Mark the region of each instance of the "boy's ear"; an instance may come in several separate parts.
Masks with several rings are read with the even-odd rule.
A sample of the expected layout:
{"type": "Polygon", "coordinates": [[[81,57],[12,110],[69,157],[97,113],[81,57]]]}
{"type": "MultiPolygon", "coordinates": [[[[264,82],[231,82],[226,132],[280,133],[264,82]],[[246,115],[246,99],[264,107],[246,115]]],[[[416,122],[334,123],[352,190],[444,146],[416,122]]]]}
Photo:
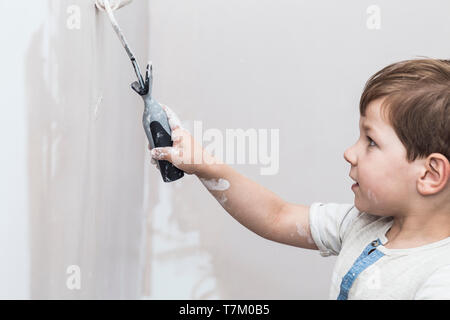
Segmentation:
{"type": "Polygon", "coordinates": [[[447,158],[443,155],[439,153],[431,153],[427,158],[423,166],[422,173],[417,182],[417,189],[421,195],[431,195],[435,194],[439,192],[446,187],[449,178],[450,172],[450,164],[447,158]]]}

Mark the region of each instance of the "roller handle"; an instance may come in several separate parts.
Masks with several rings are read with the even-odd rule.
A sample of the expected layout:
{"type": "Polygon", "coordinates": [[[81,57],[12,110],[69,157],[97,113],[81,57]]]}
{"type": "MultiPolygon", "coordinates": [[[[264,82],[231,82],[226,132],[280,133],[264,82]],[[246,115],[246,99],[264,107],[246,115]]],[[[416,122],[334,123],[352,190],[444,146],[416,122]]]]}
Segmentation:
{"type": "MultiPolygon", "coordinates": [[[[143,126],[149,142],[151,149],[163,147],[173,147],[173,142],[171,136],[172,133],[166,113],[158,102],[152,98],[153,70],[151,62],[147,65],[144,87],[141,84],[142,80],[132,83],[131,88],[142,97],[144,104],[143,126]]],[[[184,177],[184,172],[176,167],[168,161],[164,160],[158,160],[157,162],[164,182],[172,182],[184,177]]],[[[132,59],[133,66],[135,66],[136,74],[141,75],[136,61],[132,59]]]]}
{"type": "MultiPolygon", "coordinates": [[[[156,121],[152,121],[149,125],[149,128],[144,128],[146,132],[151,132],[151,139],[149,139],[152,148],[169,147],[173,147],[173,142],[171,138],[171,134],[166,131],[160,122],[156,121]]],[[[184,172],[176,167],[168,161],[162,160],[157,161],[164,183],[173,182],[180,179],[184,176],[184,172]]]]}

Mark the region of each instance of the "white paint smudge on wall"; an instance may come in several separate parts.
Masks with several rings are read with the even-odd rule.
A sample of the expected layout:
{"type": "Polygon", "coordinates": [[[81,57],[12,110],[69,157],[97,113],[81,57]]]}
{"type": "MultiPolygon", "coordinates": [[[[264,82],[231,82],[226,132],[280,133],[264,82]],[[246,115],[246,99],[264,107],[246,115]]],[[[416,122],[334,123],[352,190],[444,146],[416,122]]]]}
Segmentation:
{"type": "MultiPolygon", "coordinates": [[[[58,27],[53,23],[51,19],[45,19],[43,27],[43,40],[41,56],[43,59],[43,75],[44,81],[48,88],[50,88],[50,92],[53,99],[58,105],[60,101],[60,91],[58,74],[59,70],[58,69],[59,67],[57,62],[55,49],[52,43],[57,36],[58,27]]],[[[60,1],[53,1],[48,4],[47,13],[49,17],[57,13],[61,12],[60,1]]]]}
{"type": "MultiPolygon", "coordinates": [[[[141,259],[140,260],[140,267],[139,269],[143,271],[142,278],[142,283],[141,296],[148,296],[150,288],[149,276],[152,270],[150,269],[151,243],[151,238],[150,234],[151,226],[151,219],[148,217],[150,212],[150,195],[151,190],[150,183],[151,176],[150,175],[150,169],[153,169],[153,166],[148,166],[148,160],[150,157],[148,152],[144,152],[143,170],[142,209],[142,213],[147,216],[146,223],[142,223],[142,233],[143,235],[139,250],[141,259]]],[[[147,141],[145,141],[145,148],[147,145],[147,141]]]]}
{"type": "Polygon", "coordinates": [[[173,213],[174,188],[176,184],[168,184],[159,179],[158,192],[159,190],[159,200],[154,209],[151,219],[151,235],[152,252],[151,263],[150,296],[143,297],[147,299],[221,299],[217,290],[217,282],[212,272],[211,257],[201,249],[200,245],[199,232],[182,232],[179,228],[178,224],[172,219],[173,213]]]}
{"type": "Polygon", "coordinates": [[[45,134],[42,138],[42,171],[43,183],[45,187],[48,186],[48,162],[49,164],[48,157],[48,138],[45,134]]]}
{"type": "Polygon", "coordinates": [[[58,161],[57,153],[59,144],[62,140],[62,136],[58,133],[57,128],[57,124],[54,120],[51,125],[51,136],[52,140],[51,149],[51,162],[50,166],[51,174],[51,178],[55,177],[58,161]]]}
{"type": "Polygon", "coordinates": [[[103,100],[103,94],[101,94],[98,99],[94,107],[94,119],[97,120],[98,118],[99,111],[101,104],[103,100]]]}

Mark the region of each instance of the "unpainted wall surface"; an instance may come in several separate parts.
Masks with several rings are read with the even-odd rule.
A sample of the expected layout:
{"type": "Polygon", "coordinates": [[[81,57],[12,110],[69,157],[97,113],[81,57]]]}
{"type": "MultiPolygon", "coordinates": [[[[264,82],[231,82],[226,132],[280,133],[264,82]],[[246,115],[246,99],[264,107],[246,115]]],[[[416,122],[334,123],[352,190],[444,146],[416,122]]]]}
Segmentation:
{"type": "MultiPolygon", "coordinates": [[[[274,175],[261,176],[260,170],[264,165],[232,165],[238,171],[273,191],[288,201],[309,205],[316,201],[324,202],[353,203],[355,194],[351,191],[350,166],[343,158],[344,151],[358,139],[359,99],[365,83],[372,74],[391,63],[420,56],[444,58],[449,56],[450,42],[444,41],[450,34],[450,22],[447,16],[450,9],[450,2],[443,0],[429,2],[404,0],[359,1],[239,0],[151,0],[150,5],[150,50],[157,72],[156,94],[159,100],[173,108],[188,125],[201,120],[204,129],[218,129],[225,135],[226,129],[280,129],[279,150],[279,171],[274,175]],[[379,30],[367,27],[373,17],[373,4],[380,10],[381,24],[379,30]]],[[[153,253],[173,247],[173,254],[161,254],[161,259],[152,259],[155,280],[152,284],[152,293],[158,297],[212,297],[246,299],[327,299],[335,257],[321,258],[318,253],[271,242],[253,234],[230,217],[195,179],[187,178],[177,187],[162,189],[167,210],[153,211],[153,221],[167,231],[153,234],[153,253]],[[194,249],[183,248],[186,241],[174,237],[174,229],[193,237],[194,249]],[[164,220],[163,212],[170,213],[171,219],[164,220]],[[195,263],[201,271],[195,271],[195,263]]]]}

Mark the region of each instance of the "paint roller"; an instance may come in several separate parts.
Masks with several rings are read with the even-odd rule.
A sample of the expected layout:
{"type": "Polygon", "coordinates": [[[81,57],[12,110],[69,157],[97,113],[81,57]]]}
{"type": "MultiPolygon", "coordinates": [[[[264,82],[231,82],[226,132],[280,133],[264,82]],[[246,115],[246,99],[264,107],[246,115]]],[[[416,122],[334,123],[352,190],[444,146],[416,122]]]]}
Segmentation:
{"type": "MultiPolygon", "coordinates": [[[[138,62],[128,44],[125,37],[114,16],[113,11],[118,9],[130,3],[133,0],[96,0],[95,3],[98,9],[106,12],[114,30],[126,51],[131,61],[138,80],[131,85],[132,89],[141,96],[144,102],[143,126],[151,148],[168,147],[173,147],[173,142],[171,137],[172,133],[167,116],[162,106],[152,97],[153,73],[153,67],[151,61],[147,66],[145,80],[142,76],[138,62]]],[[[165,160],[157,161],[157,166],[161,173],[164,182],[172,182],[184,177],[184,172],[176,167],[171,163],[165,160]]]]}

